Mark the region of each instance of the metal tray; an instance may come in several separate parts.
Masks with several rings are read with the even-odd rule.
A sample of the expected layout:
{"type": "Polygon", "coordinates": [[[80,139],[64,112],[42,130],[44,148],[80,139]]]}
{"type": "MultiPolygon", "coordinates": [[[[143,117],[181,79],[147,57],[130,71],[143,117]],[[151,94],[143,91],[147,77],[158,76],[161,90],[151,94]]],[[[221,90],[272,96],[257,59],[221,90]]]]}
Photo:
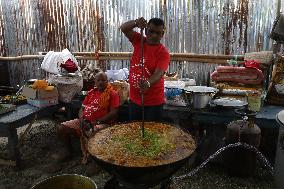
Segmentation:
{"type": "Polygon", "coordinates": [[[225,98],[221,98],[213,100],[213,104],[218,105],[216,106],[231,107],[241,107],[247,105],[247,102],[242,100],[240,100],[233,98],[223,97],[225,98]]]}

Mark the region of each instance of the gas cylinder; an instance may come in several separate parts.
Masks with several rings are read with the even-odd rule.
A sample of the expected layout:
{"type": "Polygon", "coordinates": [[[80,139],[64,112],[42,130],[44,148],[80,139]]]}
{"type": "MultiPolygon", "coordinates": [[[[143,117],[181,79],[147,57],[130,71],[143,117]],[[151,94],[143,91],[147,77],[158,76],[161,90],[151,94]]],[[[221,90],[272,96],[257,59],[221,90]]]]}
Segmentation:
{"type": "MultiPolygon", "coordinates": [[[[258,148],[260,143],[261,135],[261,131],[259,127],[254,123],[256,112],[253,112],[245,110],[236,110],[236,114],[240,116],[245,116],[247,117],[241,120],[237,120],[232,122],[227,125],[226,136],[226,144],[236,143],[237,142],[241,142],[246,143],[255,147],[258,148]]],[[[224,158],[224,162],[227,169],[229,175],[233,176],[246,177],[253,176],[255,171],[256,165],[256,154],[252,151],[243,147],[237,147],[226,151],[224,158]]]]}

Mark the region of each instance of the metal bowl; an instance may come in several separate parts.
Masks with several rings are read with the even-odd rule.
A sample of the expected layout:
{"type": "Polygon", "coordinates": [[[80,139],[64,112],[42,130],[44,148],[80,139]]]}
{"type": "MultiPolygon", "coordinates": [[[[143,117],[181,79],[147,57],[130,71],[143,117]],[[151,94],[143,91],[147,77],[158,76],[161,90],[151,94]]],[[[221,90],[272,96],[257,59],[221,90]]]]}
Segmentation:
{"type": "Polygon", "coordinates": [[[38,183],[31,188],[32,189],[97,189],[97,187],[94,181],[87,177],[81,175],[73,174],[62,174],[64,175],[59,175],[51,177],[48,178],[38,183]]]}

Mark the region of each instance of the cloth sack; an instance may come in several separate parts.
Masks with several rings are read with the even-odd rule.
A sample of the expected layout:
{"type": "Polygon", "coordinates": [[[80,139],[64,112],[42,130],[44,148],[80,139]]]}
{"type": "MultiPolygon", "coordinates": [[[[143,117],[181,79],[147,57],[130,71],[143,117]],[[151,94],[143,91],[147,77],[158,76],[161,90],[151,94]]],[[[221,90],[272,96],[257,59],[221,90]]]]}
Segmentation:
{"type": "Polygon", "coordinates": [[[127,100],[128,102],[129,92],[129,84],[125,81],[113,81],[115,82],[111,82],[111,84],[116,91],[118,92],[120,99],[120,105],[124,104],[127,100]]]}
{"type": "Polygon", "coordinates": [[[77,94],[82,90],[83,86],[83,80],[82,75],[76,75],[71,77],[69,76],[54,75],[50,75],[48,80],[49,82],[50,83],[56,85],[58,90],[59,96],[59,101],[67,103],[70,103],[76,94],[77,94]]]}

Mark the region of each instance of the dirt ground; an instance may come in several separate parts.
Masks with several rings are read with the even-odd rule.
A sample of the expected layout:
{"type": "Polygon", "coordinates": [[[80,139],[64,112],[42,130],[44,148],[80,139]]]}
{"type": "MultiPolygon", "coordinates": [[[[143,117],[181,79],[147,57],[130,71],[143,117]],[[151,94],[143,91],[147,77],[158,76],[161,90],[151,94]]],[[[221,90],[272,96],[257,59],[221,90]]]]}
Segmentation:
{"type": "MultiPolygon", "coordinates": [[[[51,176],[68,173],[86,175],[86,165],[82,165],[79,163],[81,158],[79,145],[75,144],[76,154],[72,160],[64,164],[62,170],[52,174],[47,172],[47,168],[52,160],[51,155],[61,148],[56,135],[56,127],[60,120],[50,120],[46,119],[35,122],[26,139],[20,149],[22,155],[23,161],[22,169],[18,170],[13,167],[0,165],[0,189],[28,189],[40,181],[51,176]]],[[[257,188],[270,189],[275,188],[273,184],[273,177],[265,170],[259,166],[255,176],[251,178],[242,178],[228,177],[223,168],[215,165],[209,165],[192,177],[188,178],[171,185],[171,189],[215,189],[225,189],[229,188],[244,189],[257,188]]],[[[99,173],[91,177],[95,182],[99,188],[103,188],[106,181],[110,178],[109,174],[101,170],[99,173]]],[[[7,138],[0,138],[0,158],[7,156],[7,138]]],[[[176,175],[181,175],[189,172],[188,166],[184,166],[176,175]]],[[[21,134],[27,126],[25,126],[18,130],[18,134],[21,134]]]]}

